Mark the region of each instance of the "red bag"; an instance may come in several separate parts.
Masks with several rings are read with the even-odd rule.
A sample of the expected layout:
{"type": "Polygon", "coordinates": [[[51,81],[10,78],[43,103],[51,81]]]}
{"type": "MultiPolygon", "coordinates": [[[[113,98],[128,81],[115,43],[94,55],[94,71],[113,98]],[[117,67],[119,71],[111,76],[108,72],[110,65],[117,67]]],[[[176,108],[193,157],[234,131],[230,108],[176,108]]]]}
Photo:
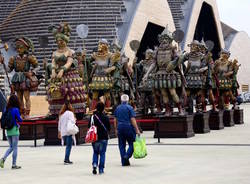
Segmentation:
{"type": "Polygon", "coordinates": [[[98,140],[97,133],[97,128],[94,124],[93,115],[91,117],[91,125],[87,132],[85,139],[85,143],[92,143],[97,141],[98,140]]]}

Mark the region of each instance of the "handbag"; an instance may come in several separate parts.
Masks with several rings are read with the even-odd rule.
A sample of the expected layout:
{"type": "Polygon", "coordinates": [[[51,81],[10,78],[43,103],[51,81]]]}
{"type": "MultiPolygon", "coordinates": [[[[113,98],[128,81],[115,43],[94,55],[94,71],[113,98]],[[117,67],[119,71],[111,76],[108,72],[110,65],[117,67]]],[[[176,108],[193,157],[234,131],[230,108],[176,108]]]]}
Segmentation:
{"type": "Polygon", "coordinates": [[[94,117],[92,114],[91,119],[91,125],[87,132],[85,139],[85,143],[92,143],[97,141],[98,139],[97,132],[97,128],[94,124],[94,120],[93,117],[94,117]]]}
{"type": "Polygon", "coordinates": [[[76,124],[71,121],[67,123],[67,133],[70,135],[76,135],[79,131],[79,129],[76,124]]]}

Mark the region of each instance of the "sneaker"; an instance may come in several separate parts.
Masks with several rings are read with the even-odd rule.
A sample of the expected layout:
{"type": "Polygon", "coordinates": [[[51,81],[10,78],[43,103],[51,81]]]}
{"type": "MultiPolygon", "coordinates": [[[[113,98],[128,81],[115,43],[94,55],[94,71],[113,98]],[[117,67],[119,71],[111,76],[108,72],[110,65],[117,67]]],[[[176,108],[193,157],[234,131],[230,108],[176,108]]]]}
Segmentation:
{"type": "Polygon", "coordinates": [[[64,161],[64,165],[70,165],[74,163],[71,161],[64,161]]]}
{"type": "Polygon", "coordinates": [[[0,167],[3,168],[4,168],[4,159],[2,159],[4,158],[0,159],[0,167]]]}
{"type": "Polygon", "coordinates": [[[92,172],[95,176],[97,173],[96,167],[93,167],[93,170],[92,172]]]}
{"type": "Polygon", "coordinates": [[[14,165],[13,167],[12,165],[12,169],[21,169],[21,166],[14,165]]]}
{"type": "Polygon", "coordinates": [[[130,166],[130,163],[128,158],[124,158],[124,165],[122,166],[130,166]]]}

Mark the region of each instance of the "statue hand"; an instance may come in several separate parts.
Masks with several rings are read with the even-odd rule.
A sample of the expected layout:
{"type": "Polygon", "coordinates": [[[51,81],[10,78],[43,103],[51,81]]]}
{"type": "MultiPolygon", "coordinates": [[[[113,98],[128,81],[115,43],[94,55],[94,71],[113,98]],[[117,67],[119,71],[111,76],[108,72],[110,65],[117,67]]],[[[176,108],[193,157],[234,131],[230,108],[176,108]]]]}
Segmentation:
{"type": "Polygon", "coordinates": [[[57,78],[61,79],[64,73],[64,71],[63,70],[59,70],[61,71],[57,74],[57,78]]]}
{"type": "Polygon", "coordinates": [[[54,72],[52,72],[51,77],[51,79],[55,79],[56,77],[56,73],[54,72]]]}
{"type": "Polygon", "coordinates": [[[33,72],[26,72],[25,75],[27,78],[31,78],[33,76],[33,72]]]}

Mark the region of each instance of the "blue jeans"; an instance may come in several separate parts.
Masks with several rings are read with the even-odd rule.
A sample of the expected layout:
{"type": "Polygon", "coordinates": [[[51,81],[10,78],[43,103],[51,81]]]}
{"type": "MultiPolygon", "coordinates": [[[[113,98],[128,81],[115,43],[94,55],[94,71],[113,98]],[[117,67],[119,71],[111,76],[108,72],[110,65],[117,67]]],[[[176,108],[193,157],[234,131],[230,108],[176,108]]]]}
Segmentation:
{"type": "Polygon", "coordinates": [[[72,139],[72,135],[68,135],[70,136],[63,136],[64,142],[66,145],[65,157],[64,161],[69,161],[69,159],[71,151],[73,140],[72,139]]]}
{"type": "Polygon", "coordinates": [[[124,158],[127,159],[129,159],[132,155],[134,150],[133,149],[133,142],[134,142],[136,137],[136,133],[132,125],[118,125],[118,140],[120,153],[122,166],[123,164],[124,166],[124,158]],[[128,142],[128,147],[129,145],[127,152],[126,149],[126,142],[128,142]]]}
{"type": "Polygon", "coordinates": [[[97,141],[93,143],[92,142],[93,152],[94,150],[93,157],[93,161],[92,163],[93,167],[97,167],[98,165],[98,158],[100,154],[99,169],[99,171],[103,171],[103,170],[105,166],[105,157],[108,141],[109,140],[99,140],[97,141]]]}
{"type": "Polygon", "coordinates": [[[3,158],[5,161],[7,158],[12,152],[13,150],[12,159],[12,165],[15,166],[16,164],[17,157],[18,147],[19,136],[7,136],[7,137],[9,144],[9,148],[6,152],[3,158]]]}

